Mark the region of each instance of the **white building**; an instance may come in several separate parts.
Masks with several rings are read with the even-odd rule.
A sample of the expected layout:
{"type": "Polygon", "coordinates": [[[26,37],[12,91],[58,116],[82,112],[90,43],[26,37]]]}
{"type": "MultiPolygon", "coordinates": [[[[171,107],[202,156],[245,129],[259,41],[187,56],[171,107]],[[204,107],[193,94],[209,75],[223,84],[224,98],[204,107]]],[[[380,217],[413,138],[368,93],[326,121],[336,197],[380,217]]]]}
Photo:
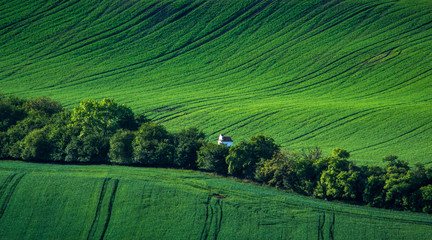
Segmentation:
{"type": "Polygon", "coordinates": [[[221,133],[218,140],[218,144],[224,144],[229,147],[231,147],[233,145],[233,141],[232,141],[231,137],[225,136],[222,134],[221,133]]]}

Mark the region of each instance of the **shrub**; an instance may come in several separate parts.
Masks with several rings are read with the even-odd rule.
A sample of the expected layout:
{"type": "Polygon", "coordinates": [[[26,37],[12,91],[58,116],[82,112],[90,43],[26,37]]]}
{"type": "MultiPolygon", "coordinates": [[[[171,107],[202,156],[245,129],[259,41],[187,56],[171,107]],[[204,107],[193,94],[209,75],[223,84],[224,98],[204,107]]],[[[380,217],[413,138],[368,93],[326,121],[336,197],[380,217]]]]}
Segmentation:
{"type": "Polygon", "coordinates": [[[226,174],[228,167],[225,160],[229,153],[229,148],[224,144],[208,143],[204,143],[198,152],[197,163],[199,169],[201,169],[222,174],[226,174]]]}
{"type": "Polygon", "coordinates": [[[136,135],[132,132],[127,130],[120,130],[110,138],[110,149],[108,155],[110,162],[120,164],[132,164],[133,156],[133,150],[132,143],[136,135]]]}
{"type": "Polygon", "coordinates": [[[49,140],[46,128],[38,129],[34,130],[27,135],[21,143],[21,150],[22,148],[21,157],[24,160],[37,160],[48,161],[52,150],[52,144],[49,140]]]}
{"type": "Polygon", "coordinates": [[[197,169],[197,153],[200,149],[202,145],[205,136],[203,132],[198,130],[195,126],[191,128],[181,130],[179,133],[175,134],[175,149],[176,153],[174,161],[174,166],[182,168],[191,169],[197,169]]]}

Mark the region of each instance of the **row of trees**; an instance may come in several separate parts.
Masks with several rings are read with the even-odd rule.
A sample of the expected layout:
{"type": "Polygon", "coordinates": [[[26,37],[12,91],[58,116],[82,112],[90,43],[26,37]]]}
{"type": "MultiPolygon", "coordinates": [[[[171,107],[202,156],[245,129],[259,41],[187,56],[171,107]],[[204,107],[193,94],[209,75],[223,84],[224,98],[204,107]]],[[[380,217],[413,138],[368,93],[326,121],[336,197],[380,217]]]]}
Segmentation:
{"type": "Polygon", "coordinates": [[[30,161],[87,163],[109,163],[127,165],[198,169],[250,179],[282,189],[329,200],[338,199],[372,206],[415,211],[432,212],[432,169],[417,163],[412,170],[407,162],[399,160],[396,156],[390,156],[383,159],[388,165],[384,168],[373,166],[357,166],[348,160],[350,154],[344,149],[335,149],[331,156],[324,157],[318,148],[299,153],[281,150],[272,138],[261,135],[254,136],[248,141],[242,141],[230,148],[218,144],[205,141],[205,135],[196,128],[188,128],[175,133],[168,132],[163,126],[149,120],[143,114],[135,115],[131,109],[110,99],[100,101],[90,100],[83,101],[71,111],[66,110],[57,102],[45,97],[39,97],[26,100],[11,96],[0,95],[0,159],[20,159],[30,161]]]}
{"type": "Polygon", "coordinates": [[[375,207],[432,213],[432,169],[418,163],[412,169],[407,162],[401,160],[396,156],[389,156],[382,159],[387,165],[383,168],[376,166],[356,166],[353,162],[348,161],[349,153],[342,149],[334,149],[331,156],[323,157],[320,149],[314,149],[303,153],[289,152],[279,152],[270,159],[262,162],[258,165],[255,177],[257,180],[276,187],[329,200],[341,200],[363,204],[375,207]]]}
{"type": "Polygon", "coordinates": [[[0,96],[0,157],[4,159],[10,158],[37,161],[96,163],[107,163],[128,164],[163,167],[180,167],[193,169],[197,167],[197,153],[203,143],[204,134],[195,128],[186,129],[176,133],[169,133],[163,126],[150,121],[143,115],[135,115],[130,108],[116,103],[111,99],[105,99],[101,101],[89,100],[83,101],[70,112],[65,109],[57,102],[45,97],[39,97],[27,100],[20,99],[12,96],[0,96]]]}

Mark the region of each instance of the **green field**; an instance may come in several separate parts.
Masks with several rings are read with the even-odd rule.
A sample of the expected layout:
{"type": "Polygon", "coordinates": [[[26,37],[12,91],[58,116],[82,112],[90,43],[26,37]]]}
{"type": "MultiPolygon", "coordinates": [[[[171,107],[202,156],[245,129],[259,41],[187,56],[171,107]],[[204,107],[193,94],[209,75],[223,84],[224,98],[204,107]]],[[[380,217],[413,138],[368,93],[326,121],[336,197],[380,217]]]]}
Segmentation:
{"type": "Polygon", "coordinates": [[[232,136],[235,142],[259,133],[274,137],[282,146],[295,150],[307,147],[320,146],[327,154],[334,146],[351,150],[352,160],[360,164],[380,163],[382,157],[392,154],[410,162],[431,163],[432,121],[431,99],[432,93],[432,2],[427,0],[352,0],[340,1],[302,0],[280,1],[268,0],[208,1],[192,0],[174,1],[162,0],[34,1],[12,0],[0,2],[0,92],[27,97],[46,95],[70,107],[84,99],[110,97],[133,108],[137,112],[146,112],[151,118],[173,130],[189,126],[198,126],[214,141],[220,132],[232,136]]]}
{"type": "Polygon", "coordinates": [[[417,239],[429,239],[432,228],[432,219],[430,215],[376,209],[324,201],[287,193],[242,182],[190,171],[112,166],[85,166],[38,164],[7,161],[1,161],[0,166],[0,239],[250,239],[417,239]]]}

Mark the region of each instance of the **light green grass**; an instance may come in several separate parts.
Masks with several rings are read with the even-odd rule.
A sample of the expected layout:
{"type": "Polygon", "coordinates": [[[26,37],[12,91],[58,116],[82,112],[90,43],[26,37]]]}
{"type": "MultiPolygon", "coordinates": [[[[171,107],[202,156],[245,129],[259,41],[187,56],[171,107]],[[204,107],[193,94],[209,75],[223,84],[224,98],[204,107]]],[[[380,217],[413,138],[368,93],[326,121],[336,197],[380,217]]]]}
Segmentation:
{"type": "Polygon", "coordinates": [[[328,154],[334,146],[352,150],[352,159],[360,164],[380,163],[380,159],[390,153],[410,162],[430,163],[432,135],[431,86],[432,74],[432,1],[365,1],[320,1],[316,0],[268,1],[251,0],[225,1],[214,0],[208,1],[191,0],[185,1],[68,1],[58,5],[56,1],[20,1],[1,2],[0,15],[0,91],[27,97],[47,95],[71,107],[83,99],[111,97],[130,106],[137,112],[145,112],[152,118],[165,124],[171,130],[189,126],[199,126],[213,141],[221,133],[232,136],[236,142],[257,133],[273,136],[283,146],[295,150],[305,147],[321,146],[328,154]]]}
{"type": "Polygon", "coordinates": [[[386,210],[329,202],[287,193],[233,180],[190,171],[112,166],[71,166],[2,161],[0,165],[0,207],[5,206],[0,215],[0,236],[4,239],[88,239],[162,239],[340,239],[429,239],[429,234],[432,230],[432,219],[431,215],[386,210]],[[220,200],[216,195],[225,197],[220,200]]]}

